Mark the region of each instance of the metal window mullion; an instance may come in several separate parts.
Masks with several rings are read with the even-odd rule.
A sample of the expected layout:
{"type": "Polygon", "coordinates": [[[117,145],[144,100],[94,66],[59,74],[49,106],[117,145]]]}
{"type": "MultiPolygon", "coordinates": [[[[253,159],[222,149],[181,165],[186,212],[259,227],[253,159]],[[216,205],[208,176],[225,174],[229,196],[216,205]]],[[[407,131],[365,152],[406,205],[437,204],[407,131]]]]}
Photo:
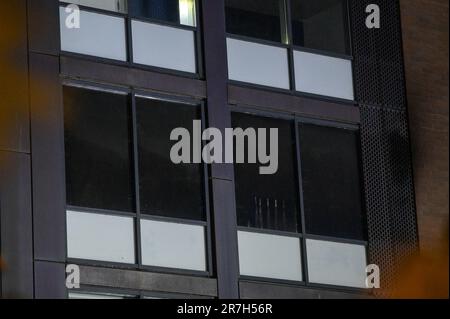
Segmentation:
{"type": "Polygon", "coordinates": [[[137,117],[136,102],[136,98],[134,90],[132,90],[131,97],[131,105],[132,127],[132,136],[133,158],[133,164],[135,196],[135,208],[136,212],[135,225],[135,241],[136,245],[135,249],[137,262],[139,269],[143,269],[142,261],[141,228],[141,217],[140,194],[139,170],[138,143],[138,138],[137,117]]]}
{"type": "Polygon", "coordinates": [[[302,256],[303,276],[304,276],[303,280],[307,285],[309,282],[308,263],[306,241],[306,224],[304,199],[303,186],[302,170],[301,159],[301,152],[300,133],[299,126],[301,122],[296,118],[294,122],[295,126],[295,136],[296,148],[297,168],[299,199],[300,209],[301,225],[301,229],[303,237],[301,240],[301,246],[302,250],[301,252],[302,256]]]}

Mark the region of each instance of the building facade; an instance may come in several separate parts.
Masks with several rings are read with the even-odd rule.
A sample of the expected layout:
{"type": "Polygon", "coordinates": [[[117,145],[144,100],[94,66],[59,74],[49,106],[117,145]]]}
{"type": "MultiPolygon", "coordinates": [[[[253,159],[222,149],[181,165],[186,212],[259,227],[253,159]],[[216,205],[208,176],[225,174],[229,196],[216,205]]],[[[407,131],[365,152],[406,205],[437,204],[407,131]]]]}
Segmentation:
{"type": "Polygon", "coordinates": [[[400,274],[402,263],[419,251],[399,3],[391,0],[257,0],[204,0],[92,1],[22,0],[5,3],[3,23],[9,27],[1,39],[8,50],[0,63],[4,66],[0,145],[0,193],[2,274],[0,287],[3,297],[45,298],[366,298],[383,296],[400,274]],[[170,159],[172,130],[180,126],[199,138],[192,121],[199,121],[224,133],[226,128],[278,128],[279,145],[278,172],[262,176],[256,164],[174,164],[170,159]],[[366,288],[366,265],[378,265],[381,277],[381,290],[366,288]],[[81,288],[69,290],[66,286],[66,265],[79,266],[81,288]],[[380,9],[380,29],[367,25],[368,7],[373,3],[380,9]]]}

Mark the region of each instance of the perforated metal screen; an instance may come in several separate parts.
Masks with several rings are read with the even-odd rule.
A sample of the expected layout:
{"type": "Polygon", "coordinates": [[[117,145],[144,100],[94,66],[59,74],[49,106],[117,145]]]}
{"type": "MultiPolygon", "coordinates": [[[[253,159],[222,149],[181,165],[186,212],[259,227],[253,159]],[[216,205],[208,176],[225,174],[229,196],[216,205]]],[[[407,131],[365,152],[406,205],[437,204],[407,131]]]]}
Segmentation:
{"type": "Polygon", "coordinates": [[[356,98],[361,110],[361,140],[368,225],[369,251],[370,262],[380,266],[382,289],[379,294],[386,295],[399,275],[402,262],[418,250],[418,241],[414,191],[404,76],[399,4],[397,0],[350,0],[354,62],[354,75],[356,98]],[[381,29],[367,29],[365,21],[367,16],[366,7],[371,3],[378,4],[381,10],[381,29]]]}

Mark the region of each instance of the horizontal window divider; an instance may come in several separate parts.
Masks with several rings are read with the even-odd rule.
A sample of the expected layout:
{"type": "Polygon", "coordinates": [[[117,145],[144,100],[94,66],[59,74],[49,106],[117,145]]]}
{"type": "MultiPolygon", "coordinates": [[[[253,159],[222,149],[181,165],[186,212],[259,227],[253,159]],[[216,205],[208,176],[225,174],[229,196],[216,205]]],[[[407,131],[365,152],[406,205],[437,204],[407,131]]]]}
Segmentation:
{"type": "Polygon", "coordinates": [[[152,266],[142,265],[141,269],[147,272],[166,274],[170,274],[187,276],[202,277],[209,277],[211,276],[211,272],[207,271],[200,271],[184,269],[171,268],[163,267],[152,266]]]}
{"type": "Polygon", "coordinates": [[[103,294],[120,296],[124,296],[125,298],[129,298],[138,297],[143,293],[139,290],[133,290],[122,288],[113,288],[102,286],[97,286],[81,284],[79,289],[68,289],[68,293],[81,294],[98,294],[103,295],[103,294]]]}
{"type": "Polygon", "coordinates": [[[139,89],[134,89],[133,92],[135,97],[138,98],[163,101],[176,104],[182,104],[194,106],[201,106],[204,101],[203,99],[199,99],[178,95],[151,91],[147,91],[139,89]]]}
{"type": "Polygon", "coordinates": [[[336,53],[328,51],[310,48],[300,46],[296,45],[293,45],[292,48],[294,51],[298,51],[310,53],[325,56],[343,59],[352,61],[353,60],[353,56],[344,54],[336,53]]]}
{"type": "Polygon", "coordinates": [[[327,236],[307,234],[306,235],[305,233],[304,237],[307,241],[308,239],[312,240],[316,240],[330,242],[348,244],[352,244],[356,245],[367,246],[369,242],[362,240],[350,239],[327,236]]]}
{"type": "Polygon", "coordinates": [[[163,68],[155,66],[147,65],[137,63],[130,61],[132,62],[127,63],[128,66],[135,69],[146,70],[164,74],[174,75],[182,77],[200,80],[202,79],[200,75],[198,73],[194,73],[176,70],[174,69],[163,68]]]}
{"type": "Polygon", "coordinates": [[[91,55],[84,54],[71,52],[67,51],[61,51],[61,56],[72,58],[81,59],[94,62],[110,65],[127,67],[129,68],[146,71],[150,71],[167,75],[173,75],[186,78],[198,80],[203,80],[201,76],[197,73],[193,73],[182,71],[172,69],[162,68],[155,66],[139,64],[131,61],[123,61],[112,59],[99,57],[91,55]]]}
{"type": "Polygon", "coordinates": [[[295,233],[284,231],[268,229],[253,228],[251,227],[237,226],[238,231],[239,231],[251,233],[256,233],[260,234],[273,235],[287,237],[299,238],[300,240],[304,236],[300,233],[295,233]]]}
{"type": "Polygon", "coordinates": [[[84,54],[80,53],[72,52],[61,50],[60,52],[60,56],[63,57],[67,57],[85,60],[94,62],[99,63],[117,66],[122,66],[129,67],[130,63],[130,62],[101,57],[93,55],[84,54]]]}
{"type": "Polygon", "coordinates": [[[335,121],[324,119],[318,119],[297,115],[295,117],[296,122],[297,126],[299,124],[311,124],[321,126],[330,127],[334,128],[345,129],[353,131],[359,131],[360,128],[359,125],[348,122],[340,121],[335,121]]]}
{"type": "Polygon", "coordinates": [[[278,88],[264,85],[245,82],[241,81],[233,80],[228,79],[227,81],[228,85],[233,85],[250,88],[255,89],[263,90],[265,91],[284,94],[289,95],[294,95],[295,91],[288,89],[278,88]]]}
{"type": "Polygon", "coordinates": [[[346,105],[350,105],[355,107],[359,106],[357,102],[353,100],[344,99],[335,97],[322,95],[310,93],[299,91],[293,90],[295,96],[296,96],[309,98],[317,100],[327,101],[346,105]]]}
{"type": "Polygon", "coordinates": [[[284,44],[280,42],[278,42],[267,40],[255,38],[247,36],[239,35],[228,33],[226,33],[226,38],[228,38],[248,42],[265,45],[282,48],[286,49],[290,48],[290,44],[284,44]]]}
{"type": "Polygon", "coordinates": [[[186,225],[199,226],[207,227],[207,221],[200,221],[184,219],[169,217],[152,215],[144,213],[141,209],[140,218],[141,220],[145,220],[159,222],[164,222],[178,224],[186,225]]]}
{"type": "Polygon", "coordinates": [[[131,270],[135,270],[135,271],[139,270],[139,266],[137,264],[121,263],[105,261],[92,260],[75,258],[67,258],[67,264],[74,264],[79,266],[83,266],[98,267],[114,269],[131,270]]]}
{"type": "Polygon", "coordinates": [[[296,281],[280,279],[273,278],[259,277],[243,275],[239,275],[239,281],[253,282],[258,283],[262,283],[274,285],[278,285],[297,286],[306,287],[306,283],[303,281],[296,281]]]}
{"type": "Polygon", "coordinates": [[[166,21],[158,19],[145,17],[141,17],[132,15],[128,15],[128,18],[132,20],[133,21],[137,21],[149,23],[158,25],[163,26],[171,27],[179,29],[191,31],[196,32],[198,31],[198,27],[195,27],[187,25],[179,24],[174,22],[166,21]]]}
{"type": "Polygon", "coordinates": [[[116,94],[123,95],[127,95],[131,94],[132,90],[125,86],[115,85],[106,83],[91,81],[75,79],[68,76],[62,75],[62,85],[64,86],[77,88],[95,91],[116,94]]]}
{"type": "Polygon", "coordinates": [[[131,217],[135,218],[138,214],[131,212],[117,211],[104,209],[90,208],[76,206],[72,206],[68,205],[67,207],[66,205],[66,212],[69,211],[77,213],[86,213],[104,215],[112,216],[131,217]]]}
{"type": "Polygon", "coordinates": [[[306,288],[316,289],[331,290],[336,292],[337,291],[348,293],[353,293],[363,295],[372,295],[373,293],[372,289],[356,288],[355,287],[341,286],[325,284],[319,284],[309,282],[305,284],[306,288]]]}
{"type": "Polygon", "coordinates": [[[106,15],[116,17],[127,18],[128,14],[124,12],[115,11],[98,8],[88,6],[79,4],[76,4],[68,2],[64,2],[60,1],[59,3],[60,3],[59,7],[66,7],[69,5],[77,5],[80,9],[82,11],[89,12],[106,15]]]}

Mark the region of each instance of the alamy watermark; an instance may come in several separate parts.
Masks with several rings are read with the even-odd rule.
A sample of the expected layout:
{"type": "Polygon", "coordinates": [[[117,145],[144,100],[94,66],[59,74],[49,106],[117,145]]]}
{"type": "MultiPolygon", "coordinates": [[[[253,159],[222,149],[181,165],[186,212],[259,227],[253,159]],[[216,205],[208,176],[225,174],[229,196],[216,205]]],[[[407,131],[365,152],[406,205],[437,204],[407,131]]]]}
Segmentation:
{"type": "Polygon", "coordinates": [[[170,135],[170,141],[177,141],[172,147],[170,153],[171,161],[175,164],[198,164],[202,162],[209,164],[235,163],[240,164],[246,163],[251,164],[260,164],[259,173],[263,175],[275,174],[278,170],[278,128],[249,128],[245,129],[239,128],[225,128],[223,137],[222,131],[216,128],[207,128],[202,133],[202,122],[194,119],[192,129],[192,137],[190,131],[184,127],[175,128],[170,135]],[[203,147],[201,142],[208,142],[203,147]]]}

